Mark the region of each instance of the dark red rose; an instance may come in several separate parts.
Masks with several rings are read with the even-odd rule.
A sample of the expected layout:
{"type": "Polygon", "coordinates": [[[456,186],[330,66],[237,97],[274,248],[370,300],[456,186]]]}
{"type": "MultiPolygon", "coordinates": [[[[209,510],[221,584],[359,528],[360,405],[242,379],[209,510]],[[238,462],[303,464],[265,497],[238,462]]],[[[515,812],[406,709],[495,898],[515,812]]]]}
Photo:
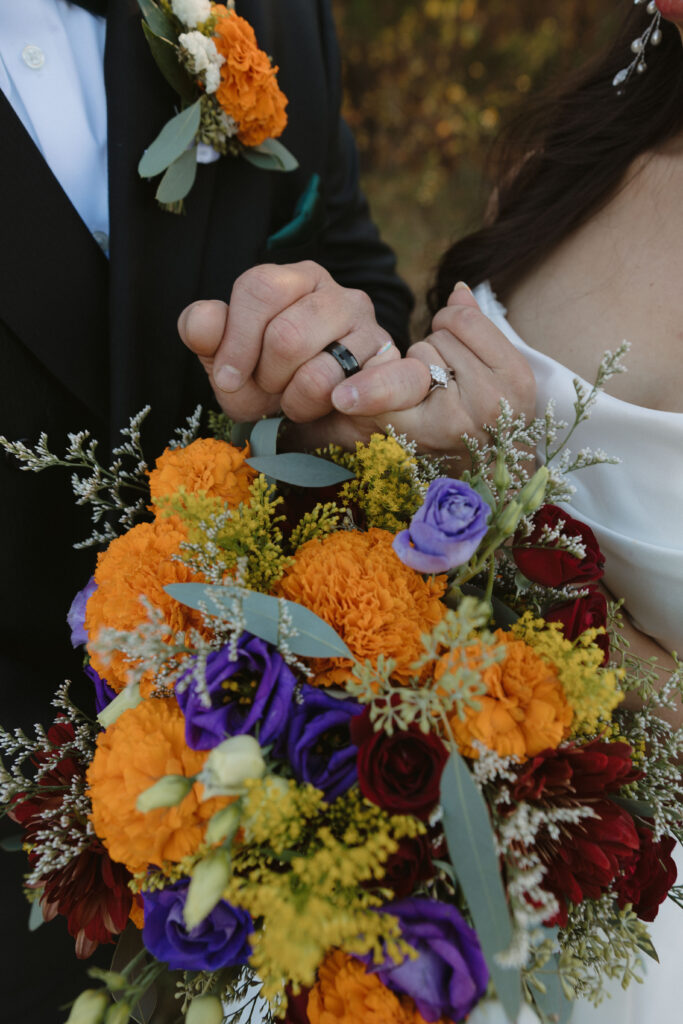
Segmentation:
{"type": "Polygon", "coordinates": [[[515,538],[512,551],[515,562],[522,573],[532,582],[551,587],[557,587],[573,583],[584,584],[598,580],[603,574],[604,559],[594,534],[588,526],[575,519],[558,506],[549,504],[541,507],[533,516],[533,528],[531,534],[523,538],[515,538]],[[565,521],[561,531],[564,536],[578,539],[584,545],[586,552],[585,557],[580,559],[559,548],[539,547],[542,530],[547,526],[551,530],[556,528],[560,520],[565,521]]]}
{"type": "Polygon", "coordinates": [[[627,812],[608,799],[608,794],[637,779],[639,773],[633,768],[630,745],[594,740],[582,746],[570,744],[563,748],[545,751],[524,765],[511,789],[511,804],[524,800],[534,805],[549,807],[589,807],[595,816],[560,824],[560,835],[552,835],[545,828],[536,835],[535,846],[547,868],[542,887],[555,895],[559,904],[558,914],[546,924],[565,926],[567,919],[567,902],[578,903],[587,898],[597,899],[629,866],[640,849],[640,840],[633,820],[627,812]]]}
{"type": "Polygon", "coordinates": [[[645,921],[654,921],[660,906],[676,880],[677,873],[676,865],[671,855],[676,843],[672,837],[664,836],[657,842],[653,842],[653,832],[651,827],[638,824],[637,830],[640,841],[640,848],[616,886],[619,907],[623,907],[630,902],[638,917],[645,921]]]}
{"type": "Polygon", "coordinates": [[[402,899],[412,895],[419,882],[433,877],[435,870],[431,859],[434,853],[429,836],[421,835],[413,838],[405,838],[400,841],[399,848],[394,854],[390,856],[385,865],[385,874],[381,881],[381,885],[392,890],[396,899],[402,899]]]}
{"type": "Polygon", "coordinates": [[[441,774],[449,753],[439,738],[431,734],[425,734],[415,725],[406,730],[396,731],[391,735],[375,732],[370,723],[368,709],[364,713],[351,719],[351,740],[358,748],[357,762],[359,787],[364,796],[388,812],[402,814],[411,814],[426,820],[438,801],[441,774]]]}
{"type": "Polygon", "coordinates": [[[286,986],[287,1006],[283,1024],[309,1024],[309,1019],[307,1013],[307,1005],[310,988],[303,988],[297,996],[292,993],[291,986],[286,986]]]}
{"type": "MultiPolygon", "coordinates": [[[[601,627],[606,628],[607,620],[607,604],[605,596],[596,589],[590,587],[590,592],[585,596],[579,597],[575,600],[553,607],[543,614],[546,621],[561,622],[564,635],[570,640],[574,640],[587,629],[601,627]]],[[[606,632],[596,636],[595,642],[603,651],[604,656],[602,664],[607,666],[609,659],[609,639],[606,632]]]]}

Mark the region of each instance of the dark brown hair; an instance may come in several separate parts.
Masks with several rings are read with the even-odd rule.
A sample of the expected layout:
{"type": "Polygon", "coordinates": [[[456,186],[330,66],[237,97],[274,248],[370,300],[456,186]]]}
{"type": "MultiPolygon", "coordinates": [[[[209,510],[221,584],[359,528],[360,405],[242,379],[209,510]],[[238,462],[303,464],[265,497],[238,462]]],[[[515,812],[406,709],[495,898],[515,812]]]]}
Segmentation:
{"type": "Polygon", "coordinates": [[[633,56],[629,46],[650,22],[644,8],[630,3],[631,11],[609,49],[556,87],[527,103],[503,134],[494,151],[497,208],[494,219],[479,230],[456,242],[443,256],[427,300],[432,313],[444,305],[456,280],[463,280],[473,287],[487,278],[501,297],[567,234],[585,220],[614,194],[631,162],[642,153],[671,137],[683,127],[683,58],[680,35],[674,25],[661,21],[662,41],[658,47],[648,47],[646,73],[633,75],[620,96],[611,82],[618,71],[629,64],[633,56]]]}

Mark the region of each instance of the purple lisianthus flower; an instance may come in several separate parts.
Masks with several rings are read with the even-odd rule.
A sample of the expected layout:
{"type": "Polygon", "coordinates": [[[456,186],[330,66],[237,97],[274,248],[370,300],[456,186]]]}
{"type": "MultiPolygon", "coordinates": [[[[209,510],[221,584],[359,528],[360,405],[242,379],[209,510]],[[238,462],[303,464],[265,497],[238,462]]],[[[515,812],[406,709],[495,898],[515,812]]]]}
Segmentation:
{"type": "Polygon", "coordinates": [[[285,728],[292,707],[296,679],[279,652],[264,640],[245,632],[239,639],[236,659],[232,660],[228,646],[208,656],[205,669],[206,688],[211,702],[209,707],[204,705],[191,667],[182,675],[176,685],[176,698],[186,720],[186,743],[194,750],[211,749],[230,736],[255,733],[258,726],[258,739],[262,748],[275,741],[285,728]]]}
{"type": "Polygon", "coordinates": [[[251,952],[249,936],[254,929],[252,918],[247,911],[221,900],[207,918],[189,932],[184,924],[183,911],[190,880],[184,879],[164,889],[144,893],[144,924],[142,937],[145,947],[158,959],[168,964],[170,970],[215,970],[225,967],[246,964],[251,952]]]}
{"type": "Polygon", "coordinates": [[[94,576],[89,579],[85,587],[76,594],[67,613],[67,622],[71,631],[71,642],[73,648],[86,644],[88,640],[88,634],[85,628],[85,617],[87,601],[97,588],[94,576]]]}
{"type": "Polygon", "coordinates": [[[469,927],[455,907],[441,902],[422,898],[411,898],[386,905],[380,910],[399,918],[402,936],[417,953],[417,958],[406,957],[399,965],[390,959],[378,965],[362,958],[371,972],[376,974],[385,985],[396,993],[409,995],[426,1021],[437,1021],[442,1017],[455,1021],[463,1020],[486,992],[489,974],[475,931],[469,927]]]}
{"type": "Polygon", "coordinates": [[[116,691],[101,677],[91,665],[87,665],[84,669],[85,674],[90,678],[94,685],[95,689],[95,700],[96,714],[98,714],[106,708],[114,699],[117,695],[116,691]]]}
{"type": "Polygon", "coordinates": [[[295,778],[301,782],[308,782],[322,791],[328,801],[332,801],[347,791],[357,780],[356,764],[358,748],[351,742],[350,720],[363,712],[363,707],[351,699],[341,699],[304,683],[301,692],[300,701],[293,710],[285,736],[276,746],[275,755],[285,757],[290,764],[295,778]]]}
{"type": "Polygon", "coordinates": [[[443,572],[466,563],[473,555],[488,529],[487,522],[491,512],[490,507],[468,483],[450,478],[440,478],[431,482],[423,504],[413,517],[407,530],[401,531],[393,540],[393,548],[403,563],[421,573],[432,573],[443,572]]]}

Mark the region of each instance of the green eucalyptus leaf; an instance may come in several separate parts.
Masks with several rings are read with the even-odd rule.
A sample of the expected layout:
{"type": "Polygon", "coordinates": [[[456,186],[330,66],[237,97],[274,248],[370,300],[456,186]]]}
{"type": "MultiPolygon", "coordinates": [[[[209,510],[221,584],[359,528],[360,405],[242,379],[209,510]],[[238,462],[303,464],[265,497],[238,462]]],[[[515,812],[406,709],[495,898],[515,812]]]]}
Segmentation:
{"type": "Polygon", "coordinates": [[[186,151],[193,142],[199,128],[201,112],[201,99],[196,102],[173,117],[162,129],[158,136],[145,151],[138,165],[138,172],[143,177],[153,177],[166,169],[186,151]]]}
{"type": "Polygon", "coordinates": [[[251,448],[252,455],[256,457],[275,455],[277,450],[277,439],[280,426],[286,417],[281,416],[279,417],[269,418],[260,420],[254,425],[249,439],[251,448]]]}
{"type": "MultiPolygon", "coordinates": [[[[238,601],[245,630],[277,647],[280,637],[280,609],[281,599],[268,595],[233,586],[211,585],[197,583],[170,584],[165,589],[168,594],[180,602],[198,610],[205,610],[227,621],[234,619],[233,604],[238,601]]],[[[284,601],[296,634],[287,637],[287,645],[295,655],[307,657],[336,657],[353,658],[351,651],[331,626],[308,609],[293,602],[284,601]]]]}
{"type": "Polygon", "coordinates": [[[635,817],[648,818],[652,818],[656,815],[653,808],[648,802],[611,794],[608,794],[608,798],[614,803],[625,810],[631,815],[635,817]]]}
{"type": "Polygon", "coordinates": [[[519,969],[500,968],[495,957],[511,945],[513,932],[495,847],[492,829],[486,804],[463,759],[456,751],[452,751],[442,773],[440,798],[443,811],[443,824],[451,861],[470,911],[481,947],[490,971],[496,994],[511,1022],[515,1022],[521,1006],[521,982],[519,969]]]}
{"type": "Polygon", "coordinates": [[[142,27],[154,59],[169,85],[177,92],[185,103],[191,103],[195,97],[196,90],[190,78],[179,61],[174,44],[154,33],[146,21],[142,21],[142,27]]]}
{"type": "Polygon", "coordinates": [[[40,895],[37,894],[31,905],[28,923],[28,928],[30,932],[36,931],[39,927],[45,923],[42,909],[40,901],[40,895]]]}
{"type": "Polygon", "coordinates": [[[22,851],[22,838],[21,833],[17,833],[2,838],[0,841],[0,851],[12,853],[22,851]]]}
{"type": "Polygon", "coordinates": [[[573,1011],[573,1002],[565,996],[560,980],[558,956],[553,954],[543,968],[537,972],[545,987],[545,992],[541,992],[534,988],[533,995],[535,1004],[545,1019],[561,1024],[567,1024],[573,1011]]]}
{"type": "Polygon", "coordinates": [[[169,204],[180,201],[189,193],[195,180],[197,167],[197,151],[195,146],[190,149],[186,150],[167,168],[158,186],[155,196],[160,203],[169,204]]]}
{"type": "Polygon", "coordinates": [[[178,35],[172,22],[156,3],[152,0],[138,0],[138,4],[143,15],[146,24],[154,35],[165,39],[172,43],[177,43],[178,35]]]}
{"type": "Polygon", "coordinates": [[[287,172],[295,170],[299,165],[293,154],[281,143],[275,139],[268,139],[256,147],[246,147],[242,150],[242,154],[247,161],[261,169],[287,172]]]}
{"type": "Polygon", "coordinates": [[[353,478],[354,474],[345,468],[327,460],[304,453],[293,452],[249,458],[245,461],[253,468],[271,478],[289,484],[303,487],[320,488],[340,483],[353,478]]]}

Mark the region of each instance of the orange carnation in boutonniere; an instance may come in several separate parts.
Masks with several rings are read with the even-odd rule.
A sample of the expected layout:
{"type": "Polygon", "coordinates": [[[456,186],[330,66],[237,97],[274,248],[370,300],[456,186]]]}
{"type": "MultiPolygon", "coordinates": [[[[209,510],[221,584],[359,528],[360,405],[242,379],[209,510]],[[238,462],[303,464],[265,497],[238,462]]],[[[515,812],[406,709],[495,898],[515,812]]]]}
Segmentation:
{"type": "MultiPolygon", "coordinates": [[[[475,740],[503,757],[515,756],[522,762],[548,748],[556,748],[562,740],[568,737],[574,713],[565,695],[557,670],[535,652],[531,646],[501,630],[497,630],[495,636],[505,648],[504,659],[482,670],[482,680],[488,689],[486,694],[475,698],[480,708],[465,707],[463,720],[456,714],[451,717],[450,725],[460,750],[466,757],[478,757],[475,740]]],[[[447,670],[450,654],[445,654],[436,665],[435,676],[437,680],[447,670]]],[[[480,651],[476,644],[468,649],[471,667],[476,667],[480,651]]]]}
{"type": "Polygon", "coordinates": [[[216,92],[216,97],[225,113],[238,124],[237,138],[246,146],[258,146],[269,138],[277,138],[283,131],[287,123],[285,108],[288,101],[277,84],[276,75],[279,68],[272,66],[266,53],[259,49],[253,28],[247,21],[222,5],[214,5],[213,12],[217,17],[213,37],[217,52],[226,59],[220,70],[221,82],[216,92]]]}
{"type": "MultiPolygon", "coordinates": [[[[424,578],[402,563],[392,548],[393,533],[375,528],[368,531],[340,531],[329,535],[323,540],[310,540],[298,550],[292,564],[278,585],[277,594],[312,610],[335,629],[358,661],[375,660],[381,655],[396,660],[396,677],[410,676],[410,666],[423,652],[421,636],[440,622],[446,610],[440,599],[446,589],[446,576],[424,578]]],[[[348,659],[333,658],[312,660],[316,685],[342,683],[349,676],[351,665],[348,659]]]]}

